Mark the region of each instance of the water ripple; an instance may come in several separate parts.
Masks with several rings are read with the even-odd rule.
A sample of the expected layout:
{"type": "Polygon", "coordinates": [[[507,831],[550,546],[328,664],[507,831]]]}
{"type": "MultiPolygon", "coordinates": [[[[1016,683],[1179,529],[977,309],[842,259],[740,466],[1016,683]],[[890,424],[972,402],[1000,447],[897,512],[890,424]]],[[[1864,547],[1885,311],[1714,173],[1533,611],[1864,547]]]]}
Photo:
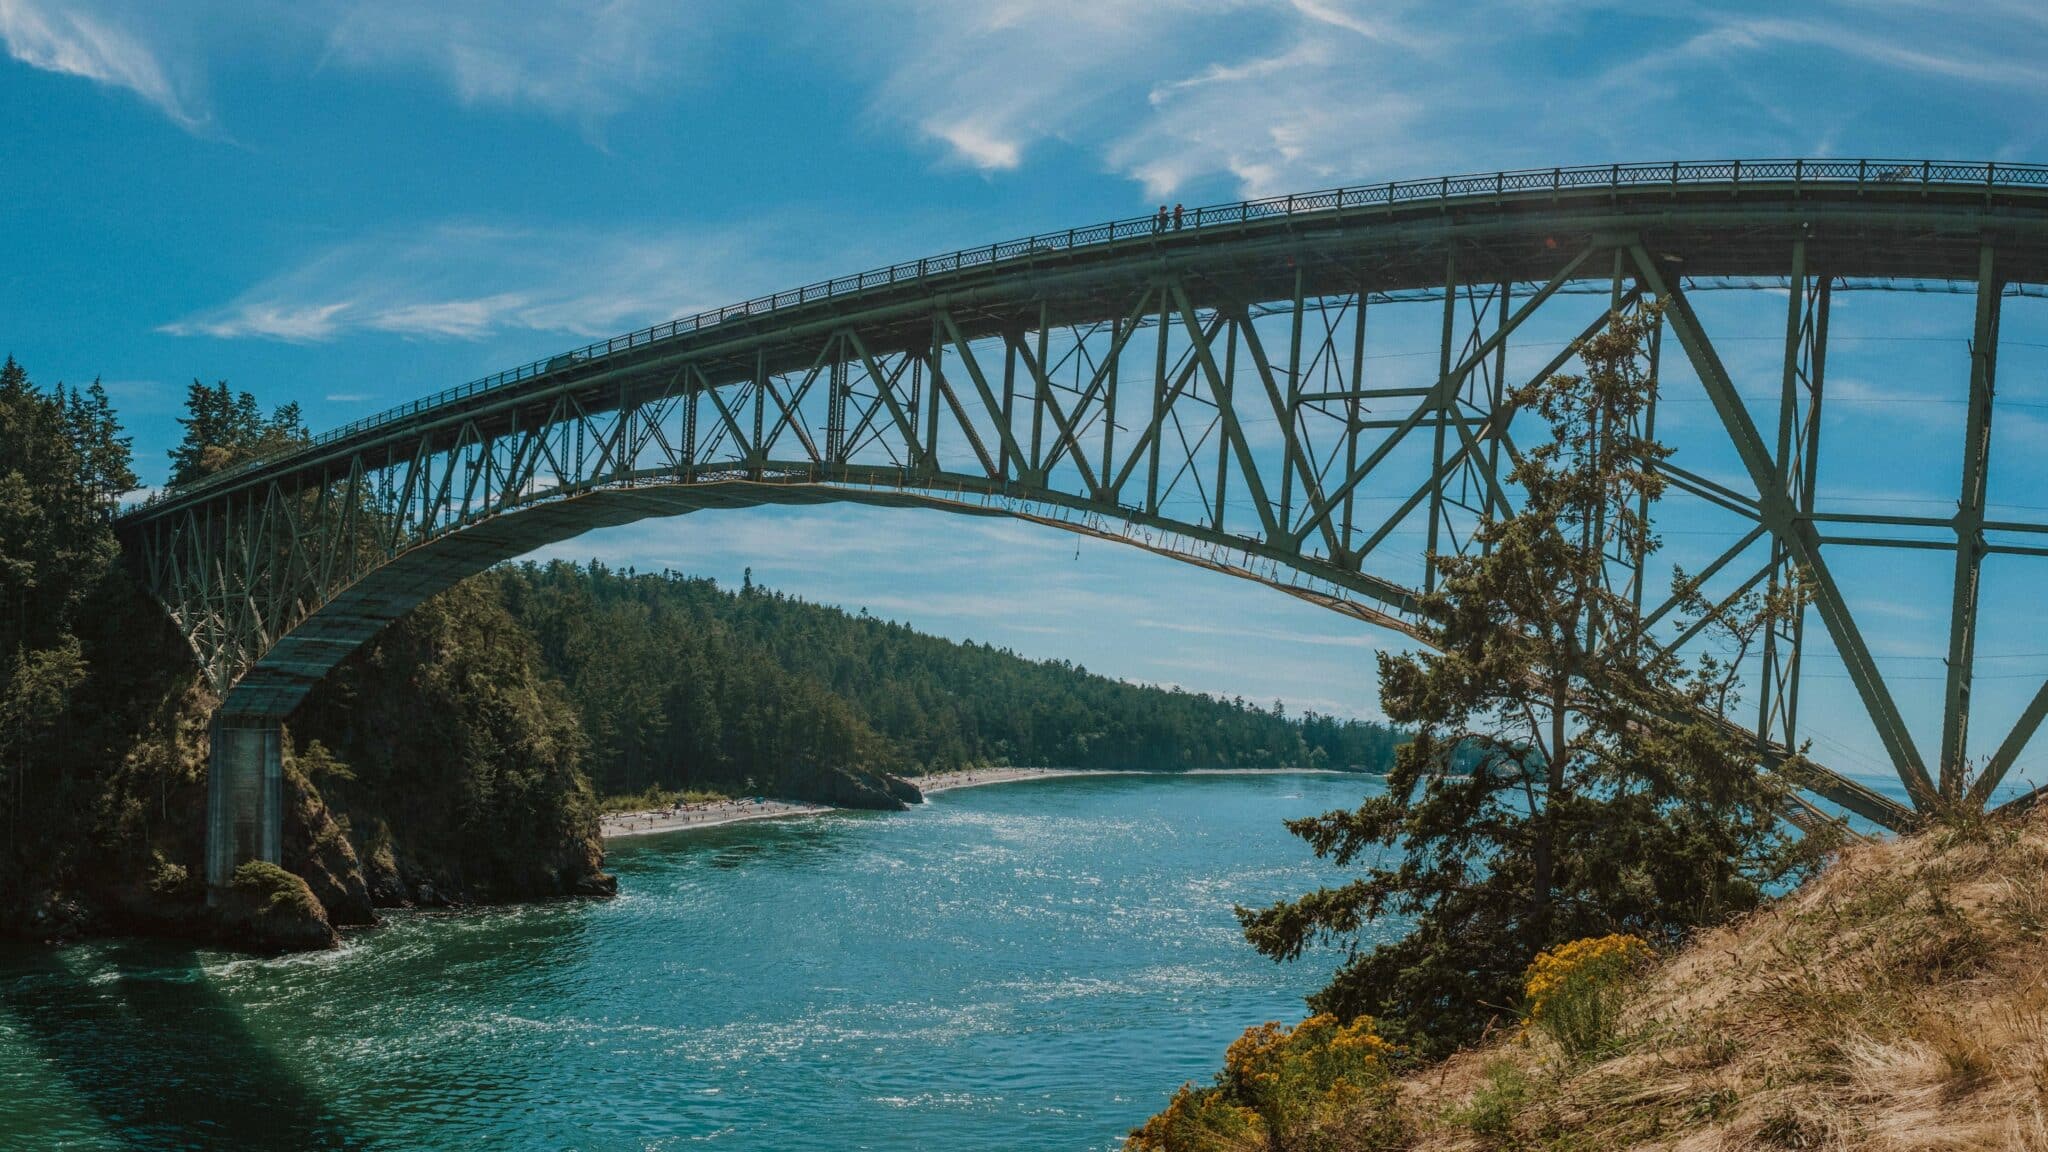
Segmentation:
{"type": "Polygon", "coordinates": [[[1109,1149],[1183,1080],[1206,1078],[1237,1031],[1265,1019],[1291,1017],[1335,957],[1279,967],[1241,942],[1231,905],[1259,904],[1333,879],[1279,821],[1357,802],[1368,783],[1352,777],[1075,778],[953,793],[908,814],[839,814],[803,822],[742,824],[616,846],[617,901],[548,903],[459,913],[404,912],[332,953],[272,960],[125,942],[0,958],[0,1148],[466,1148],[637,1150],[710,1146],[789,1149],[1109,1149]]]}

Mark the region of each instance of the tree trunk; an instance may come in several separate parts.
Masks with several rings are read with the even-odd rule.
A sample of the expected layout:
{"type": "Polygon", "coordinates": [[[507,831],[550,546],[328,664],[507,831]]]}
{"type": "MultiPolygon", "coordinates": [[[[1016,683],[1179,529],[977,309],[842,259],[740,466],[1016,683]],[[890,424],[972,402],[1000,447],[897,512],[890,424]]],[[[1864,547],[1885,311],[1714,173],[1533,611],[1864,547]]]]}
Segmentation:
{"type": "Polygon", "coordinates": [[[1554,889],[1556,828],[1556,799],[1564,786],[1566,723],[1566,705],[1569,677],[1559,676],[1554,679],[1551,696],[1550,739],[1545,768],[1546,784],[1540,813],[1531,813],[1536,832],[1532,855],[1533,875],[1532,880],[1530,930],[1539,940],[1544,934],[1554,889]]]}

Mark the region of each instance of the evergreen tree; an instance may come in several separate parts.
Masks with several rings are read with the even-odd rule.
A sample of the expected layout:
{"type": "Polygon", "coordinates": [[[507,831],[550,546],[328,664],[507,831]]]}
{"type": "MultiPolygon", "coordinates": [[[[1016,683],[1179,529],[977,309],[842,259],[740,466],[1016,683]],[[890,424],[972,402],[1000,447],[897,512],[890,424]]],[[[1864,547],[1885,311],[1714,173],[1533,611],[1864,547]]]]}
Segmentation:
{"type": "Polygon", "coordinates": [[[132,438],[122,435],[109,398],[98,378],[86,390],[71,390],[66,407],[66,420],[72,442],[79,456],[79,484],[89,497],[111,515],[120,496],[136,488],[140,481],[132,469],[132,438]]]}
{"type": "Polygon", "coordinates": [[[1297,719],[1248,703],[1122,683],[1060,661],[1032,662],[991,646],[921,636],[902,624],[805,603],[744,579],[737,595],[707,580],[616,571],[596,564],[506,568],[493,575],[514,615],[537,639],[545,666],[564,683],[591,739],[590,772],[602,792],[637,792],[649,786],[731,788],[748,778],[800,795],[836,771],[918,773],[995,763],[1102,768],[1328,766],[1379,771],[1389,766],[1396,734],[1385,726],[1307,715],[1297,719]]]}
{"type": "MultiPolygon", "coordinates": [[[[87,757],[94,717],[75,714],[78,695],[88,676],[86,653],[78,632],[89,620],[88,602],[112,570],[118,550],[105,512],[106,491],[124,478],[132,485],[114,450],[126,446],[110,410],[97,410],[103,392],[45,394],[34,387],[23,367],[10,356],[0,367],[0,771],[8,784],[0,802],[7,812],[7,848],[19,851],[21,830],[30,810],[59,803],[71,768],[87,757]]],[[[0,892],[5,890],[18,862],[0,857],[0,892]]]]}
{"type": "Polygon", "coordinates": [[[1632,599],[1610,586],[1606,554],[1646,557],[1658,544],[1639,508],[1659,494],[1665,447],[1634,432],[1657,387],[1641,351],[1660,318],[1650,308],[1622,316],[1579,348],[1586,374],[1551,376],[1516,393],[1513,403],[1540,416],[1550,432],[1512,471],[1528,500],[1517,514],[1483,525],[1466,556],[1432,558],[1441,580],[1422,604],[1435,653],[1380,656],[1381,704],[1390,718],[1417,731],[1398,752],[1386,793],[1359,807],[1289,823],[1317,854],[1345,867],[1371,860],[1360,878],[1260,910],[1239,909],[1249,941],[1275,959],[1295,959],[1312,941],[1347,941],[1353,949],[1328,986],[1309,999],[1314,1010],[1378,1017],[1422,1053],[1441,1053],[1472,1038],[1512,1004],[1523,969],[1543,948],[1618,931],[1670,945],[1691,930],[1745,911],[1812,862],[1825,838],[1798,839],[1780,820],[1788,789],[1755,768],[1752,741],[1721,719],[1734,699],[1735,669],[1748,644],[1771,619],[1798,608],[1796,593],[1740,603],[1712,622],[1734,655],[1685,665],[1642,636],[1632,599]],[[1395,942],[1359,949],[1366,928],[1389,917],[1414,927],[1395,942]]]}
{"type": "Polygon", "coordinates": [[[172,486],[188,483],[253,459],[266,457],[305,443],[310,438],[297,403],[288,403],[275,409],[269,417],[264,416],[253,393],[232,391],[224,379],[209,387],[196,379],[188,388],[185,416],[178,419],[185,432],[181,443],[170,451],[172,486]]]}

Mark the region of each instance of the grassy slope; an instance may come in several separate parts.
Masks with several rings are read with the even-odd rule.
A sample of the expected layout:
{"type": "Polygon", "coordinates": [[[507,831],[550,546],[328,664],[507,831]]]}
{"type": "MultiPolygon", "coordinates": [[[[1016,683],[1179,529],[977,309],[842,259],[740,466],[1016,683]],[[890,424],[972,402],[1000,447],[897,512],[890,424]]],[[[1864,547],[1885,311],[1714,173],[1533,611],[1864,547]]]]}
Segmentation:
{"type": "Polygon", "coordinates": [[[2019,1149],[2048,1152],[2048,811],[2024,821],[1939,829],[1896,842],[1859,845],[1797,893],[1740,923],[1708,934],[1653,972],[1634,1006],[1622,1041],[1608,1058],[1571,1065],[1542,1040],[1503,1039],[1411,1077],[1403,1086],[1425,1149],[2019,1149]]]}

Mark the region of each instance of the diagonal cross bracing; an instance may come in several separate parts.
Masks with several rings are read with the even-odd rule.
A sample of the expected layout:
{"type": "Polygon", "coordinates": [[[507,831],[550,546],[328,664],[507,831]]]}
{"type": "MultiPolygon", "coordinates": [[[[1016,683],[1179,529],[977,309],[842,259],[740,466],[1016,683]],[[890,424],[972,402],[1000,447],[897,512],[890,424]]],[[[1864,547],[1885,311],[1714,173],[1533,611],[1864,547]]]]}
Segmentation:
{"type": "MultiPolygon", "coordinates": [[[[773,501],[845,500],[1034,516],[1073,530],[1101,531],[1208,566],[1219,558],[1357,619],[1410,628],[1424,570],[1418,550],[1388,547],[1404,517],[1428,503],[1432,529],[1463,545],[1471,521],[1512,506],[1501,468],[1516,458],[1504,376],[1537,310],[1566,290],[1631,307],[1640,288],[1660,299],[1756,495],[1674,460],[1666,470],[1674,494],[1736,513],[1747,536],[1708,575],[1767,535],[1774,581],[1796,567],[1811,579],[1816,607],[1914,803],[1987,801],[2048,712],[2048,687],[2037,693],[1980,776],[1962,789],[1976,633],[1989,625],[1974,588],[1984,555],[2034,556],[2042,551],[1984,534],[2048,531],[2048,524],[1986,520],[1983,500],[2000,290],[2048,283],[2048,171],[1997,165],[1902,165],[1836,160],[1570,169],[1356,189],[1200,211],[1186,232],[1082,228],[1052,244],[1000,245],[815,286],[579,349],[324,435],[306,447],[176,491],[120,520],[144,573],[237,715],[274,716],[392,613],[510,549],[644,516],[773,501]],[[1957,560],[1938,782],[1927,772],[1824,558],[1812,500],[1827,292],[1901,278],[1977,287],[1981,306],[1970,369],[1972,408],[1955,518],[1927,524],[1865,516],[1866,525],[1952,531],[1957,560]],[[1660,274],[1666,254],[1682,260],[1689,282],[1755,290],[1797,280],[1812,318],[1793,323],[1813,356],[1810,406],[1779,422],[1776,453],[1765,447],[1680,286],[1660,274]],[[1427,382],[1404,388],[1367,380],[1367,302],[1379,310],[1417,304],[1444,323],[1427,382]],[[1810,290],[1802,259],[1828,271],[1810,290]]],[[[1778,635],[1758,733],[1767,760],[1789,745],[1801,633],[1778,635]]],[[[1809,787],[1883,823],[1907,818],[1851,783],[1821,772],[1809,787]]],[[[1842,537],[1863,544],[1928,547],[1924,538],[1842,537]]]]}

